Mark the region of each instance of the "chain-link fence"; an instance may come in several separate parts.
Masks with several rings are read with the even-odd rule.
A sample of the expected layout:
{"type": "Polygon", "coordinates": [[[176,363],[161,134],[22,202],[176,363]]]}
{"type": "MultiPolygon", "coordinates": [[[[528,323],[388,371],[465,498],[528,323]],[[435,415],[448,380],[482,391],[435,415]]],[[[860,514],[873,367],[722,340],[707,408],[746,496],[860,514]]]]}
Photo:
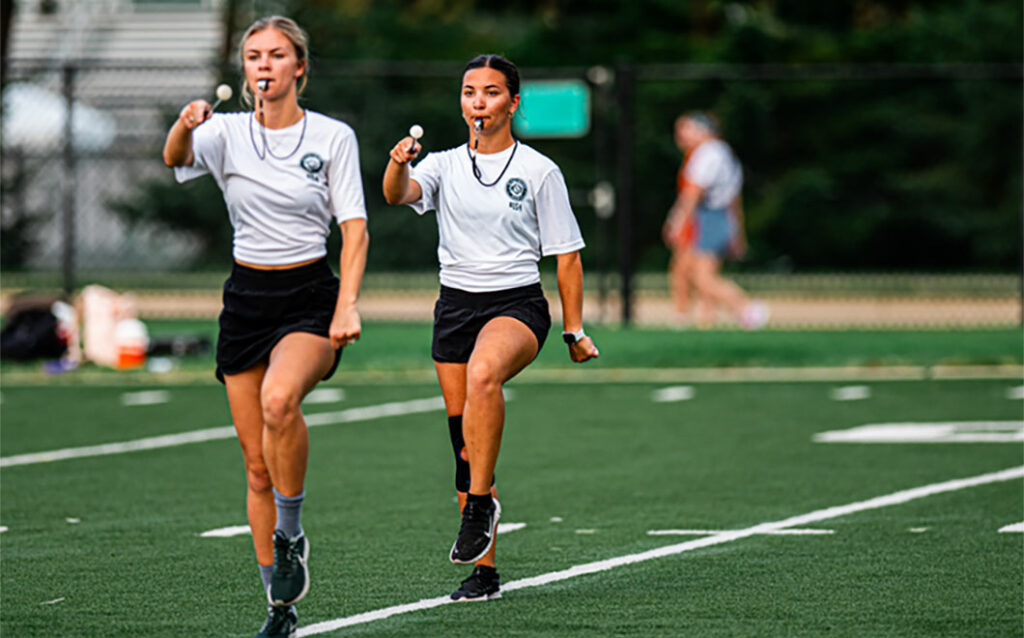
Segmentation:
{"type": "MultiPolygon", "coordinates": [[[[625,317],[645,324],[670,321],[663,273],[669,254],[660,241],[660,225],[672,200],[680,157],[670,134],[677,114],[694,109],[713,110],[723,122],[723,133],[744,162],[746,207],[751,249],[747,260],[726,267],[744,287],[774,303],[776,325],[994,325],[1020,319],[1021,77],[1020,67],[750,67],[710,66],[618,67],[523,69],[523,79],[568,78],[583,81],[591,92],[589,133],[578,138],[527,140],[562,166],[587,243],[588,313],[611,321],[625,317]],[[850,275],[878,271],[975,273],[972,279],[850,275]],[[848,273],[812,278],[807,272],[848,273]]],[[[193,288],[183,299],[212,294],[230,263],[230,230],[220,193],[210,179],[178,186],[159,156],[167,129],[184,103],[201,96],[213,102],[213,89],[221,80],[238,87],[236,70],[89,61],[11,60],[3,83],[3,256],[4,296],[26,288],[76,288],[94,281],[137,291],[193,288]]],[[[436,287],[436,228],[432,221],[384,204],[379,192],[388,149],[414,122],[424,126],[426,150],[456,146],[466,135],[457,111],[460,64],[345,63],[315,60],[303,105],[350,123],[358,133],[372,244],[365,299],[376,299],[379,317],[421,319],[436,287]]],[[[193,307],[166,301],[154,314],[207,315],[217,302],[194,301],[193,307]]],[[[222,110],[240,109],[234,98],[222,110]]],[[[337,255],[337,233],[328,248],[337,255]]],[[[520,116],[532,117],[527,103],[520,116]]]]}

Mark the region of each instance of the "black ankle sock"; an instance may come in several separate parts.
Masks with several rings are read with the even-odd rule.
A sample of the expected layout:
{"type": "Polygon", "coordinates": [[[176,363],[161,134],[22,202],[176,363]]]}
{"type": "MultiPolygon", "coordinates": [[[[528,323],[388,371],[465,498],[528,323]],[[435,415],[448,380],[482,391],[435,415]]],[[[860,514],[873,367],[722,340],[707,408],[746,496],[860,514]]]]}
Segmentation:
{"type": "Polygon", "coordinates": [[[473,502],[490,507],[491,507],[493,503],[491,494],[490,493],[479,495],[468,493],[467,496],[467,503],[471,503],[473,502]]]}

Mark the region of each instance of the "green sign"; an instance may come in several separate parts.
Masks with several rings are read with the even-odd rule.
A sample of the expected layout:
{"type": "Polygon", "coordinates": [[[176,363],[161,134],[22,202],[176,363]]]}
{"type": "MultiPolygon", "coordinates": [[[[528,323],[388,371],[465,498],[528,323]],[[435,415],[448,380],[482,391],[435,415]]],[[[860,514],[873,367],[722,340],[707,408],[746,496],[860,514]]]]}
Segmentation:
{"type": "Polygon", "coordinates": [[[582,80],[525,81],[520,87],[520,107],[513,121],[513,129],[517,136],[527,138],[577,138],[588,134],[590,123],[590,94],[588,85],[582,80]]]}

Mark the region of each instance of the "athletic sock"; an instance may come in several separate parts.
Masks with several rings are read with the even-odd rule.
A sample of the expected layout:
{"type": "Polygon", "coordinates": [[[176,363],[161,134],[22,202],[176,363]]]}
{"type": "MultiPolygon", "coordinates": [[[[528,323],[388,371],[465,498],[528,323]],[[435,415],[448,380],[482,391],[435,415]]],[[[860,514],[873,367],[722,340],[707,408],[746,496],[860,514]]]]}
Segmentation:
{"type": "Polygon", "coordinates": [[[277,518],[275,529],[283,531],[290,539],[303,533],[300,522],[301,510],[305,492],[303,491],[295,497],[288,497],[280,494],[275,487],[273,491],[277,518]]]}
{"type": "Polygon", "coordinates": [[[467,504],[471,502],[475,502],[483,505],[486,507],[490,507],[492,504],[492,497],[490,493],[479,495],[468,493],[467,496],[467,504]]]}
{"type": "Polygon", "coordinates": [[[258,565],[259,569],[261,578],[263,582],[264,592],[269,587],[273,569],[273,565],[258,565]]]}

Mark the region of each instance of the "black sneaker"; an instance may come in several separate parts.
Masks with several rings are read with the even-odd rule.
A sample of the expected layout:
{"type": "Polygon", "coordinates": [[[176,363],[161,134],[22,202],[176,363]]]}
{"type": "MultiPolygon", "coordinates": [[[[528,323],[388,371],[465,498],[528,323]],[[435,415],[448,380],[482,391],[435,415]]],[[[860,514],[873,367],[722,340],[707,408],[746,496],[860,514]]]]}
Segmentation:
{"type": "Polygon", "coordinates": [[[295,608],[291,606],[284,607],[268,606],[267,617],[265,622],[255,638],[295,638],[298,620],[295,608]]]}
{"type": "Polygon", "coordinates": [[[309,578],[307,562],[310,549],[308,539],[302,534],[289,539],[282,530],[274,530],[274,560],[270,586],[268,588],[268,599],[271,605],[282,607],[295,604],[305,596],[309,588],[309,578]]]}
{"type": "Polygon", "coordinates": [[[501,509],[499,502],[492,497],[489,504],[472,501],[468,501],[463,509],[460,530],[450,552],[450,561],[457,564],[471,564],[481,559],[490,549],[493,544],[501,509]]]}
{"type": "Polygon", "coordinates": [[[462,581],[460,587],[451,594],[450,598],[455,601],[465,602],[500,599],[500,577],[493,566],[477,565],[469,577],[462,581]]]}

